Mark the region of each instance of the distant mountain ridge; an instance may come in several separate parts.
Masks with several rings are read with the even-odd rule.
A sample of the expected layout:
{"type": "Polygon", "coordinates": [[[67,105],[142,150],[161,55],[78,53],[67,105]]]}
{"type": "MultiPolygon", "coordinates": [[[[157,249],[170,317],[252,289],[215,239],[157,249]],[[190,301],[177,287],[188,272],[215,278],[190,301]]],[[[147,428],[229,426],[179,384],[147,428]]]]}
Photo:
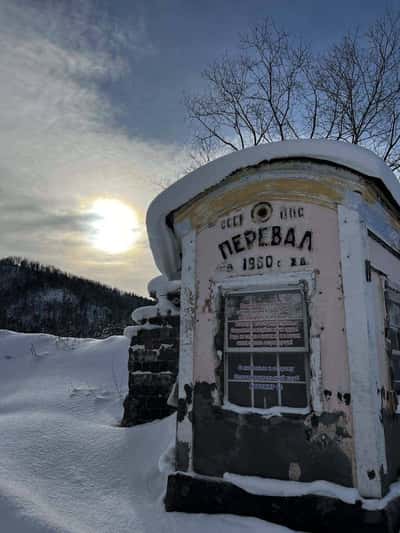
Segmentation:
{"type": "Polygon", "coordinates": [[[130,315],[135,308],[152,303],[149,299],[112,288],[97,282],[66,273],[54,267],[18,257],[7,257],[0,260],[0,329],[7,329],[25,332],[43,332],[61,336],[101,338],[113,334],[122,334],[123,328],[131,322],[130,315]]]}

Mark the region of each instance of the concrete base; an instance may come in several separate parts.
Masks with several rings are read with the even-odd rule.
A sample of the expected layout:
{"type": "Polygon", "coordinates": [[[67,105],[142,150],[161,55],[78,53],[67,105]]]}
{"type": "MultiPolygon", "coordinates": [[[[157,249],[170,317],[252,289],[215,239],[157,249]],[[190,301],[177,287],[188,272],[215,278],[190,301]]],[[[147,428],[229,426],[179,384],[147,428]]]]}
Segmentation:
{"type": "Polygon", "coordinates": [[[387,505],[385,509],[377,511],[369,511],[362,509],[360,501],[352,505],[333,498],[314,495],[309,495],[298,497],[282,497],[253,495],[228,482],[194,477],[179,473],[169,475],[165,503],[166,511],[177,511],[191,513],[202,513],[215,514],[224,513],[255,517],[288,527],[294,530],[305,531],[312,533],[336,533],[341,530],[356,533],[398,533],[400,526],[400,498],[395,499],[387,505]]]}

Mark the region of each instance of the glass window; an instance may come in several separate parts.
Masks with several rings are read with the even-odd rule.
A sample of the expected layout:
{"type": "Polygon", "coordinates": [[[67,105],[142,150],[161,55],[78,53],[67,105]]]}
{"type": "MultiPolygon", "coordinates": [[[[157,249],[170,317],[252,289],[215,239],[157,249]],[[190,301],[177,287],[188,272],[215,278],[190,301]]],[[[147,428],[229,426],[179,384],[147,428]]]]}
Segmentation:
{"type": "Polygon", "coordinates": [[[228,401],[240,406],[266,409],[277,406],[303,408],[308,405],[307,377],[308,347],[306,309],[303,291],[297,288],[251,292],[233,292],[225,295],[225,369],[227,397],[228,401]]]}
{"type": "Polygon", "coordinates": [[[400,394],[400,294],[396,291],[388,290],[388,319],[389,333],[393,379],[393,387],[397,394],[400,394]]]}

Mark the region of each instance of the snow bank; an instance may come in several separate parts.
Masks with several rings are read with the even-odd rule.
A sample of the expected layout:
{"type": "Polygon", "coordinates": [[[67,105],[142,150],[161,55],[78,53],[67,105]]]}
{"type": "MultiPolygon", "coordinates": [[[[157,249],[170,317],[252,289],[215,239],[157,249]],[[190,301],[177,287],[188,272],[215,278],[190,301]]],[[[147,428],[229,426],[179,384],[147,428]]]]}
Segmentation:
{"type": "Polygon", "coordinates": [[[262,478],[254,476],[245,476],[229,473],[225,473],[223,479],[252,494],[261,495],[283,497],[295,497],[309,495],[316,495],[338,499],[349,504],[354,504],[358,501],[362,502],[362,507],[367,510],[377,510],[384,509],[389,502],[400,496],[400,481],[391,485],[389,493],[383,499],[365,499],[361,497],[357,489],[341,486],[327,481],[321,480],[305,483],[307,482],[290,481],[262,478]]]}
{"type": "Polygon", "coordinates": [[[361,498],[357,490],[353,488],[343,487],[323,480],[307,483],[294,481],[290,481],[262,478],[254,476],[245,476],[229,473],[225,473],[223,477],[224,480],[233,484],[252,494],[283,497],[295,497],[313,494],[328,497],[336,498],[341,500],[346,503],[353,504],[361,498]]]}
{"type": "Polygon", "coordinates": [[[227,533],[251,532],[280,533],[291,530],[254,519],[229,516],[188,515],[164,512],[162,501],[167,473],[171,468],[171,446],[175,433],[175,417],[132,428],[117,427],[122,414],[122,400],[126,391],[128,339],[121,336],[101,340],[60,338],[43,334],[23,334],[0,330],[0,531],[6,533],[164,533],[176,532],[202,533],[206,530],[227,533]]]}
{"type": "Polygon", "coordinates": [[[348,143],[330,140],[291,140],[264,144],[226,155],[211,162],[190,173],[172,185],[155,198],[148,209],[146,222],[150,244],[157,267],[170,279],[174,279],[179,269],[179,248],[175,236],[166,223],[166,218],[168,214],[211,187],[217,184],[233,172],[241,168],[256,165],[263,161],[270,162],[277,159],[304,157],[337,163],[383,182],[400,206],[400,188],[397,178],[383,160],[367,149],[348,143]]]}

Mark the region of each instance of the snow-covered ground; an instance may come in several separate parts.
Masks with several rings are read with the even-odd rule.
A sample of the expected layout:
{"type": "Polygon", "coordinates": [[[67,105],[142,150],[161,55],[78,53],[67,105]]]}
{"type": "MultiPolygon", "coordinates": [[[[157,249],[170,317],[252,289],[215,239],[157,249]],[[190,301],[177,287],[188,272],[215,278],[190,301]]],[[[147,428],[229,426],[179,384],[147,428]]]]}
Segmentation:
{"type": "Polygon", "coordinates": [[[162,502],[168,464],[166,451],[174,438],[175,417],[129,429],[117,427],[122,414],[122,399],[126,392],[128,339],[121,336],[101,340],[81,339],[63,339],[43,334],[23,334],[0,330],[0,533],[164,533],[244,532],[283,533],[291,530],[255,519],[224,515],[214,516],[165,513],[162,502]]]}

